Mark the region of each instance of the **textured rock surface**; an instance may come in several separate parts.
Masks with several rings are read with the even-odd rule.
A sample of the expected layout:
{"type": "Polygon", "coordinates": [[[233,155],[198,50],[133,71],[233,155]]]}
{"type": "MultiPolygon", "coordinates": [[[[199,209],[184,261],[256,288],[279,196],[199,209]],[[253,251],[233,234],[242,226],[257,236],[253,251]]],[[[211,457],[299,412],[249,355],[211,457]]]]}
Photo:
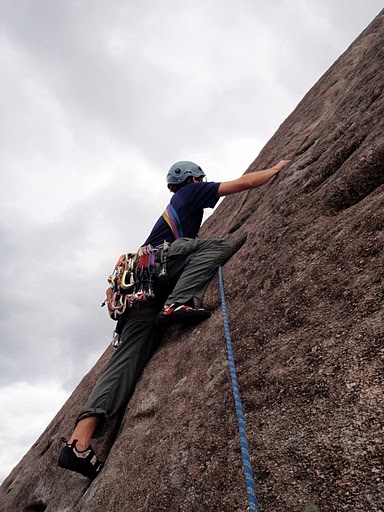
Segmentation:
{"type": "MultiPolygon", "coordinates": [[[[308,93],[256,159],[249,170],[263,169],[281,158],[292,158],[290,167],[261,190],[246,192],[240,196],[226,198],[204,225],[202,236],[216,235],[234,238],[246,231],[249,235],[246,243],[224,268],[228,312],[260,507],[263,512],[340,512],[344,510],[362,512],[384,510],[383,451],[383,379],[384,117],[384,15],[383,11],[308,93]]],[[[195,328],[173,328],[146,368],[122,421],[95,449],[105,456],[116,438],[102,473],[91,486],[85,478],[60,470],[56,465],[61,436],[68,434],[79,409],[110,354],[108,350],[1,487],[1,510],[6,512],[61,511],[81,512],[246,511],[247,505],[236,422],[227,363],[217,280],[209,288],[205,303],[214,311],[211,319],[195,328]]]]}

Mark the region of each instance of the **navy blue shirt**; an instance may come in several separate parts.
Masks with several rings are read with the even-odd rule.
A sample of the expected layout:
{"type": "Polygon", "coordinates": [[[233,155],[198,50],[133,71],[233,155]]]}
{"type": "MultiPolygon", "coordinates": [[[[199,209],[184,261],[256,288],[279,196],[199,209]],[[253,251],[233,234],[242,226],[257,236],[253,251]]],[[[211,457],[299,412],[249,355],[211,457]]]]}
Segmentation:
{"type": "MultiPolygon", "coordinates": [[[[194,182],[183,187],[174,193],[170,202],[177,212],[183,231],[183,237],[190,238],[196,238],[203,219],[204,208],[214,208],[218,201],[217,193],[220,183],[212,182],[194,182]]],[[[170,242],[174,241],[174,237],[170,228],[162,216],[160,217],[154,226],[149,236],[143,245],[150,244],[155,247],[166,241],[170,242]]]]}

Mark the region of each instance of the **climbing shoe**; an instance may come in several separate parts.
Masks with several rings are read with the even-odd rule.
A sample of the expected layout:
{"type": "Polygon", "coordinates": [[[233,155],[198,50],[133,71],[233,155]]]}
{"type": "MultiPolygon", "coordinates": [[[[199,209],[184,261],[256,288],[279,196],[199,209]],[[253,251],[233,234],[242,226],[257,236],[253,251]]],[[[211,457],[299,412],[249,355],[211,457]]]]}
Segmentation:
{"type": "Polygon", "coordinates": [[[61,440],[67,444],[62,449],[58,461],[58,465],[63,468],[79,473],[93,480],[99,473],[103,465],[98,459],[92,447],[90,445],[85,451],[77,451],[76,446],[77,440],[75,440],[69,445],[64,438],[61,440]]]}
{"type": "Polygon", "coordinates": [[[207,319],[211,316],[211,312],[202,308],[193,308],[189,306],[175,303],[170,305],[165,305],[161,312],[159,313],[158,317],[158,321],[159,325],[166,326],[174,325],[178,323],[187,324],[191,324],[198,323],[207,319]]]}

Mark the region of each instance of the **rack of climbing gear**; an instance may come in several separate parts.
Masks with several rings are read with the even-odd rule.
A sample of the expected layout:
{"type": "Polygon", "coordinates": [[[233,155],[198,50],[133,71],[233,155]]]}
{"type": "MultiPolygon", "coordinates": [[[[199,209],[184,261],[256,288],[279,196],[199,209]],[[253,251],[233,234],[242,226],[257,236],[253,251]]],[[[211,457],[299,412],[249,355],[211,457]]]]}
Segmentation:
{"type": "Polygon", "coordinates": [[[238,385],[236,371],[232,349],[232,345],[228,321],[225,297],[222,270],[221,265],[218,270],[220,289],[221,301],[224,327],[227,345],[227,349],[230,372],[238,424],[243,465],[248,501],[249,510],[259,512],[259,508],[255,488],[251,463],[245,427],[245,423],[242,405],[238,385]]]}
{"type": "Polygon", "coordinates": [[[143,246],[135,253],[129,252],[121,255],[116,263],[112,273],[107,279],[109,286],[106,291],[106,297],[101,306],[107,305],[108,312],[111,319],[115,320],[117,324],[113,334],[112,345],[117,348],[120,342],[120,336],[124,321],[124,314],[128,308],[137,307],[144,303],[153,302],[155,299],[154,284],[157,277],[165,277],[167,257],[170,245],[166,240],[164,243],[154,248],[150,245],[143,246]]]}
{"type": "Polygon", "coordinates": [[[108,276],[109,287],[106,291],[106,298],[101,306],[107,305],[109,314],[113,320],[117,320],[126,310],[141,303],[151,301],[155,298],[154,289],[155,276],[161,273],[163,276],[166,271],[165,262],[165,258],[169,245],[166,241],[162,246],[154,248],[150,245],[143,246],[135,253],[125,253],[120,256],[113,270],[112,274],[108,276]]]}

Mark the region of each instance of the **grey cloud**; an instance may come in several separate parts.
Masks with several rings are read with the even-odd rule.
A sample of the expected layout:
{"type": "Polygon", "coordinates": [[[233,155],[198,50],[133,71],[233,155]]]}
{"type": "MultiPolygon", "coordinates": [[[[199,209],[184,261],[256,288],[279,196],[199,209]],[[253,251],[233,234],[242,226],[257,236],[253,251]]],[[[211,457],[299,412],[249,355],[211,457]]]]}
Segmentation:
{"type": "Polygon", "coordinates": [[[100,307],[107,286],[106,277],[112,269],[116,259],[123,251],[135,249],[140,245],[168,199],[166,191],[162,194],[148,192],[140,198],[138,188],[130,186],[131,177],[127,174],[121,177],[119,187],[103,190],[70,206],[65,214],[58,219],[39,226],[26,220],[21,224],[1,228],[1,240],[7,260],[1,264],[0,274],[4,288],[7,292],[1,297],[3,354],[1,373],[2,384],[21,375],[32,382],[47,378],[53,372],[73,387],[81,376],[89,353],[100,353],[108,343],[114,324],[100,307]],[[148,206],[152,201],[160,198],[159,209],[155,214],[148,206]],[[50,361],[48,365],[41,364],[42,360],[50,361]]]}
{"type": "MultiPolygon", "coordinates": [[[[104,286],[100,284],[101,266],[120,245],[141,241],[155,219],[153,209],[149,215],[146,192],[136,186],[137,174],[134,169],[119,178],[117,187],[113,182],[114,172],[99,192],[76,203],[79,192],[75,191],[60,216],[39,224],[21,220],[45,203],[56,201],[63,186],[70,193],[70,184],[78,180],[80,188],[88,183],[81,175],[92,177],[92,168],[100,155],[108,158],[113,152],[135,147],[162,173],[171,162],[169,157],[217,146],[235,134],[265,140],[296,104],[316,73],[325,71],[322,51],[333,59],[332,38],[326,41],[310,36],[318,18],[322,20],[320,34],[352,31],[342,20],[343,10],[326,2],[320,7],[307,1],[304,11],[281,2],[262,6],[244,1],[241,7],[228,0],[204,5],[169,1],[154,9],[152,1],[135,4],[116,2],[113,9],[100,2],[3,2],[3,24],[10,57],[18,58],[18,64],[9,64],[8,70],[18,72],[16,87],[8,75],[2,86],[8,94],[9,102],[4,105],[3,113],[9,121],[2,130],[9,152],[0,157],[4,180],[3,253],[13,270],[3,277],[8,293],[2,300],[5,338],[19,340],[8,346],[3,378],[11,373],[33,375],[36,347],[41,345],[56,363],[73,345],[83,356],[92,349],[98,328],[92,328],[93,302],[104,286]],[[42,305],[40,296],[45,284],[53,281],[55,285],[52,303],[42,305]],[[26,258],[28,262],[24,275],[25,288],[12,288],[18,269],[22,267],[26,258]],[[93,259],[88,268],[76,268],[77,261],[83,262],[89,252],[93,259]],[[92,235],[106,241],[104,249],[92,247],[92,235]],[[27,347],[28,358],[12,365],[21,358],[19,346],[27,347]],[[135,205],[135,222],[126,221],[131,205],[135,205]],[[94,160],[86,159],[86,151],[94,153],[94,160]],[[17,211],[17,216],[14,220],[6,213],[17,211]],[[103,136],[108,140],[108,147],[102,147],[103,136]],[[51,261],[53,254],[60,273],[51,261]],[[7,180],[12,186],[7,194],[7,180]],[[54,338],[50,345],[44,340],[54,338]]],[[[348,3],[349,13],[361,13],[360,3],[348,3]]],[[[353,16],[355,29],[361,21],[353,16]]],[[[70,364],[74,357],[68,354],[66,361],[70,364]]]]}
{"type": "Polygon", "coordinates": [[[210,130],[210,123],[216,121],[228,133],[238,133],[248,127],[253,114],[257,113],[257,105],[267,102],[271,91],[266,89],[258,70],[265,75],[273,65],[264,56],[268,51],[268,39],[261,45],[257,38],[260,31],[264,32],[263,23],[272,21],[267,16],[268,12],[256,5],[247,4],[247,18],[230,2],[212,4],[218,9],[195,7],[174,10],[171,16],[162,17],[160,24],[157,20],[158,11],[136,9],[134,16],[127,10],[121,8],[119,20],[112,20],[123,40],[123,52],[115,59],[108,50],[108,40],[114,35],[108,17],[101,24],[98,16],[106,15],[88,4],[88,8],[80,10],[80,4],[69,3],[56,10],[44,3],[44,12],[51,22],[39,25],[40,10],[27,12],[24,16],[15,15],[15,7],[11,13],[13,34],[28,56],[41,68],[44,78],[56,92],[64,108],[78,117],[91,115],[96,122],[107,124],[122,145],[129,140],[150,152],[158,151],[160,157],[173,146],[189,148],[191,138],[201,146],[215,143],[220,137],[217,130],[210,130]],[[251,80],[253,87],[253,101],[241,92],[251,80]],[[159,134],[168,134],[167,138],[160,138],[159,134]]]}

